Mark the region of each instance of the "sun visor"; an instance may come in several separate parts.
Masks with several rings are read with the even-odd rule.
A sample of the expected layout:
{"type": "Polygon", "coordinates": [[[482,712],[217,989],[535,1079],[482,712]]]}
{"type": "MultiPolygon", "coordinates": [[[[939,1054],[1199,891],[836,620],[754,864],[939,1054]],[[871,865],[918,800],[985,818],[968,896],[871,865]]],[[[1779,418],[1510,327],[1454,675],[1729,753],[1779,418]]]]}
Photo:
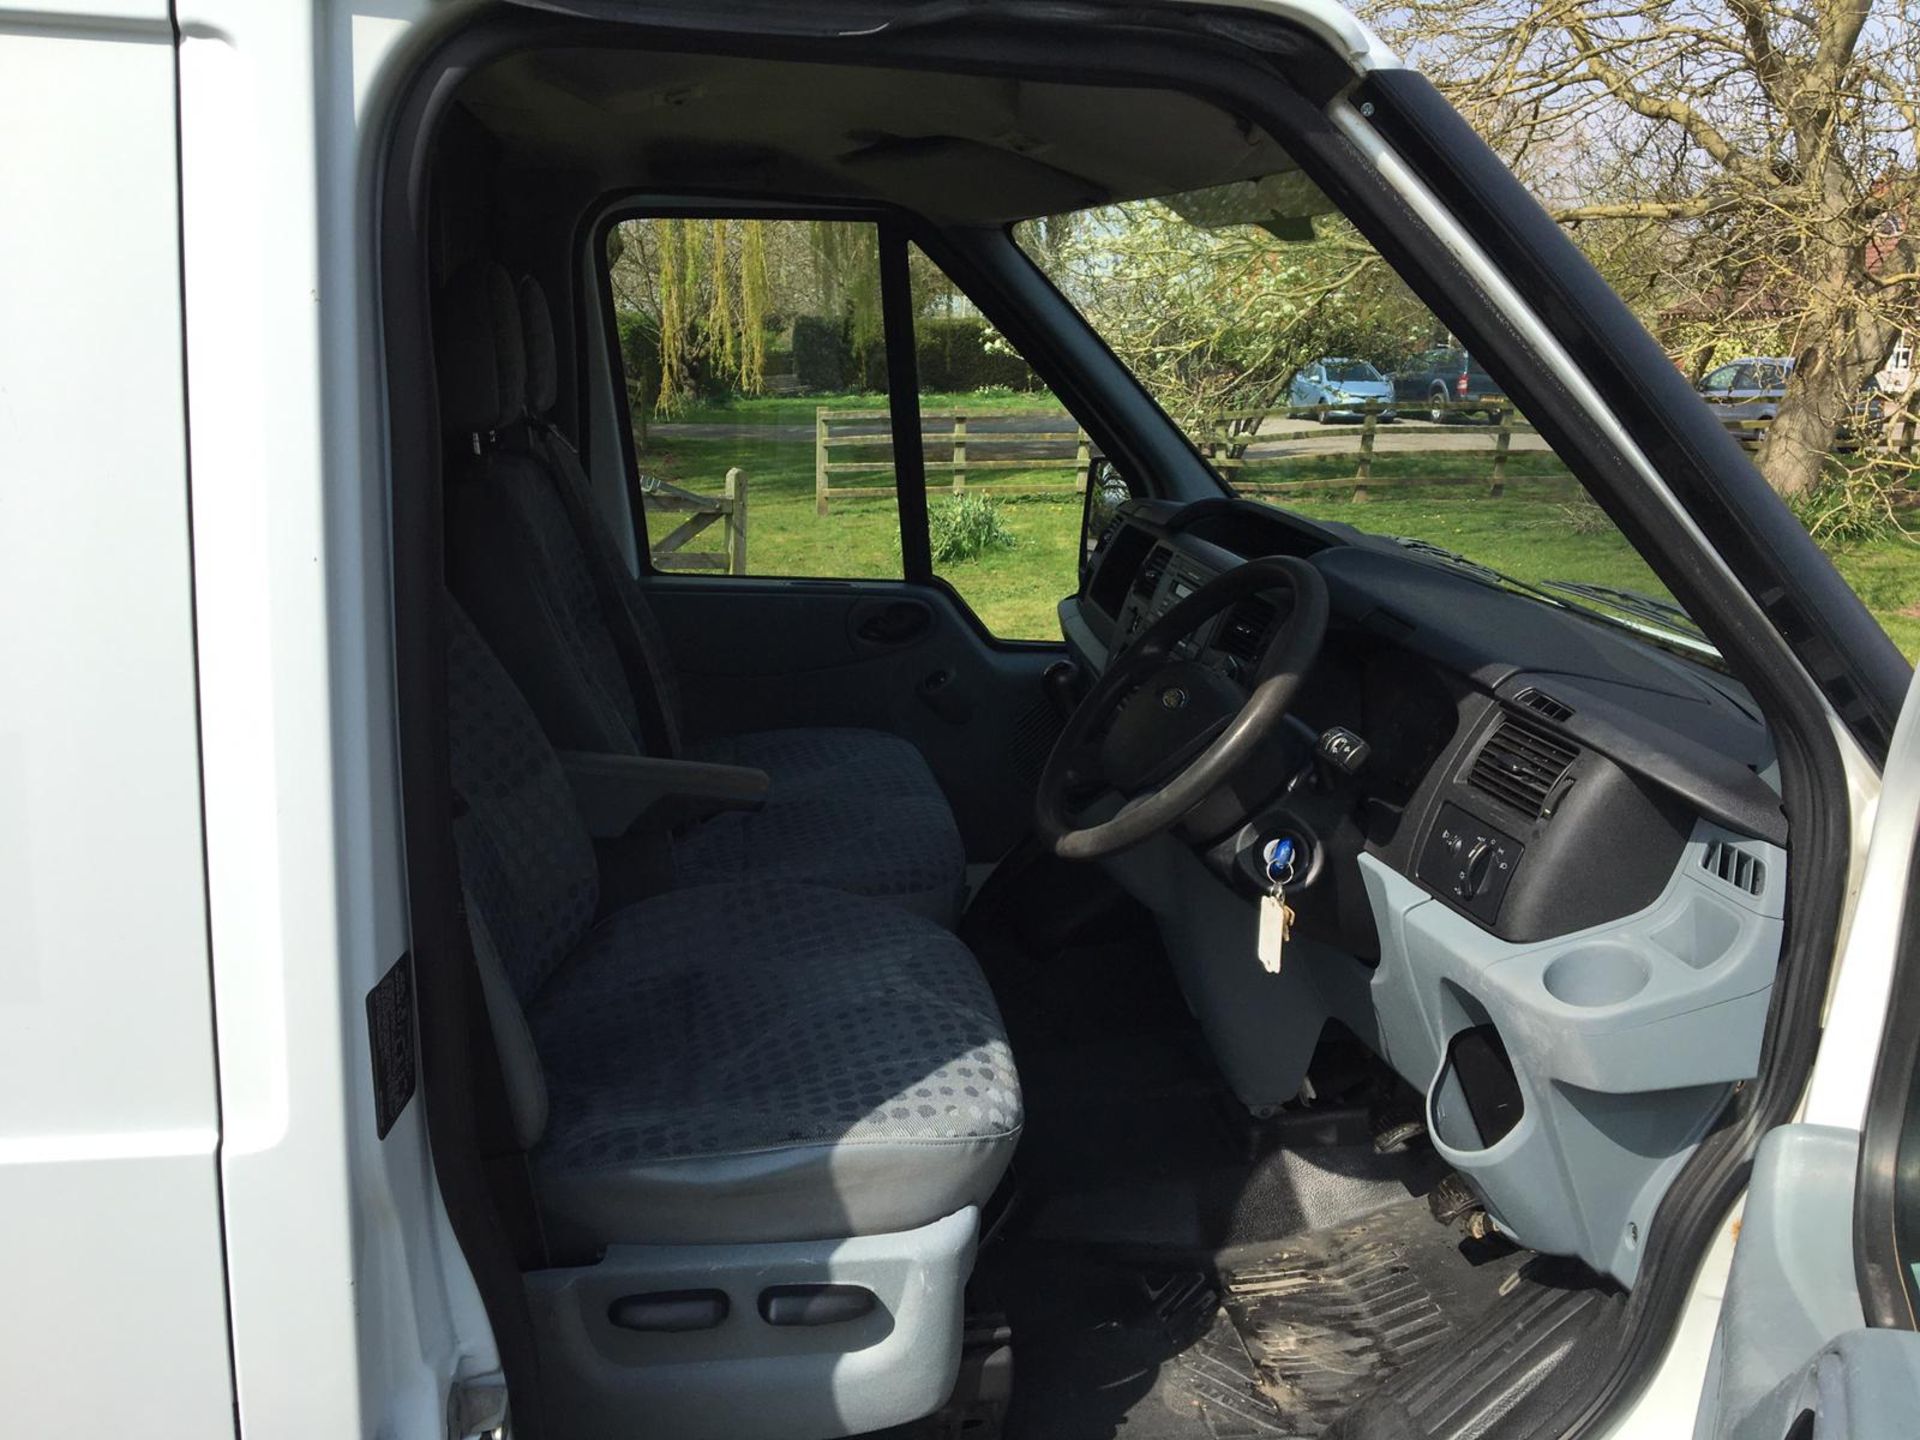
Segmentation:
{"type": "Polygon", "coordinates": [[[1334,213],[1337,207],[1300,171],[1283,171],[1255,179],[1237,181],[1162,197],[1163,202],[1189,223],[1208,230],[1244,225],[1259,227],[1283,241],[1307,242],[1314,239],[1313,216],[1334,213]]]}

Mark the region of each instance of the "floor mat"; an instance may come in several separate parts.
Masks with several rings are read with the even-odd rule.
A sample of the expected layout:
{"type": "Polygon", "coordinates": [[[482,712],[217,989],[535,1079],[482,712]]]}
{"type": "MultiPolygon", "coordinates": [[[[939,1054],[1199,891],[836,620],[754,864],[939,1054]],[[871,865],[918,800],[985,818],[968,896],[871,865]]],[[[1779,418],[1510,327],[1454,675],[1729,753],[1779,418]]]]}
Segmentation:
{"type": "Polygon", "coordinates": [[[1431,1356],[1502,1297],[1528,1256],[1496,1242],[1476,1245],[1430,1218],[1423,1202],[1401,1202],[1354,1222],[1223,1257],[1218,1269],[1119,1263],[1093,1251],[1076,1257],[1024,1246],[1005,1257],[1000,1283],[1015,1335],[1015,1400],[1004,1429],[1008,1438],[1133,1436],[1137,1440],[1247,1440],[1314,1435],[1408,1364],[1431,1356]]]}
{"type": "MultiPolygon", "coordinates": [[[[1306,1235],[1274,1252],[1233,1265],[1220,1276],[1222,1312],[1247,1359],[1247,1400],[1216,1409],[1211,1435],[1315,1435],[1410,1362],[1448,1342],[1460,1324],[1485,1314],[1530,1256],[1498,1242],[1475,1244],[1431,1219],[1424,1204],[1402,1204],[1344,1226],[1306,1235]]],[[[1216,1326],[1200,1356],[1180,1359],[1199,1387],[1212,1388],[1231,1354],[1216,1326]]]]}
{"type": "Polygon", "coordinates": [[[1507,1354],[1527,1351],[1533,1333],[1571,1335],[1560,1301],[1517,1276],[1530,1257],[1498,1242],[1473,1244],[1432,1218],[1424,1198],[1445,1167],[1421,1144],[1383,1154],[1373,1144],[1381,1111],[1396,1097],[1376,1085],[1370,1059],[1351,1076],[1337,1044],[1316,1059],[1316,1101],[1255,1122],[1231,1097],[1180,995],[1145,918],[1045,946],[984,932],[975,938],[1013,1039],[1028,1103],[1027,1129],[969,1290],[970,1313],[1004,1316],[1012,1338],[1013,1386],[1004,1413],[954,1409],[898,1432],[900,1440],[1116,1440],[1255,1440],[1320,1436],[1360,1404],[1384,1418],[1353,1435],[1473,1433],[1456,1422],[1504,1405],[1514,1389],[1507,1354]],[[1498,1349],[1480,1321],[1492,1308],[1498,1349]]]}

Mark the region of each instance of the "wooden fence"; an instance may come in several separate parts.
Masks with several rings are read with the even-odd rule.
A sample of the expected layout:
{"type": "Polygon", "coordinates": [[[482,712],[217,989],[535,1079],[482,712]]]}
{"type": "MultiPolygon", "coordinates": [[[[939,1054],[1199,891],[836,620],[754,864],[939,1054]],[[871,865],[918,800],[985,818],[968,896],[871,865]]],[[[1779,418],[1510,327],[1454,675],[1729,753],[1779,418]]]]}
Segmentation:
{"type": "MultiPolygon", "coordinates": [[[[1383,424],[1395,435],[1491,435],[1485,481],[1492,496],[1503,495],[1513,436],[1537,433],[1511,406],[1495,398],[1449,405],[1449,410],[1464,419],[1483,415],[1488,423],[1470,428],[1462,425],[1382,420],[1382,410],[1402,408],[1369,401],[1360,411],[1361,420],[1345,428],[1359,439],[1351,485],[1354,499],[1365,500],[1372,488],[1434,484],[1432,477],[1374,475],[1375,444],[1383,424]]],[[[1301,455],[1278,454],[1269,459],[1248,456],[1249,447],[1261,441],[1278,442],[1302,434],[1298,431],[1261,435],[1266,420],[1323,420],[1328,413],[1347,414],[1354,411],[1329,407],[1278,406],[1270,408],[1220,412],[1209,424],[1201,446],[1211,462],[1241,494],[1279,494],[1326,489],[1343,481],[1323,477],[1273,481],[1241,481],[1234,473],[1245,466],[1266,463],[1281,465],[1301,455]]],[[[1424,415],[1432,409],[1430,401],[1409,407],[1424,415]]],[[[1452,455],[1474,452],[1450,448],[1431,452],[1452,455]]]]}
{"type": "MultiPolygon", "coordinates": [[[[932,448],[950,452],[950,459],[924,459],[925,471],[950,473],[952,494],[965,493],[969,473],[998,470],[1017,471],[1071,470],[1070,478],[1056,483],[1026,482],[993,485],[995,494],[1040,494],[1070,490],[1084,493],[1091,463],[1090,437],[1066,414],[1057,410],[923,415],[921,438],[924,456],[932,448]],[[1044,446],[1057,454],[969,458],[969,439],[981,448],[1005,445],[1044,446]],[[1072,429],[969,430],[969,420],[995,422],[1065,421],[1072,429]],[[926,428],[943,421],[943,428],[926,428]]],[[[834,476],[867,473],[892,473],[896,467],[891,452],[883,459],[834,459],[835,454],[893,445],[890,411],[853,411],[822,407],[816,409],[815,514],[827,516],[832,498],[889,497],[895,495],[895,485],[834,485],[834,476]],[[885,428],[846,432],[845,425],[868,427],[887,421],[885,428]]]]}
{"type": "Polygon", "coordinates": [[[747,476],[737,467],[727,470],[721,496],[701,495],[652,477],[642,477],[643,504],[649,513],[686,514],[687,518],[649,549],[654,568],[662,570],[719,570],[731,575],[745,575],[747,560],[747,476]],[[687,551],[684,546],[717,522],[723,523],[725,545],[722,551],[687,551]]]}
{"type": "MultiPolygon", "coordinates": [[[[1869,451],[1905,459],[1913,455],[1916,448],[1916,433],[1920,428],[1920,417],[1912,408],[1903,408],[1892,413],[1874,417],[1856,413],[1846,421],[1836,442],[1836,450],[1843,452],[1869,451]]],[[[1770,417],[1732,413],[1719,416],[1723,425],[1748,452],[1757,452],[1774,422],[1770,417]]],[[[1720,401],[1708,397],[1708,403],[1717,410],[1731,411],[1739,405],[1753,406],[1753,401],[1720,401]]]]}

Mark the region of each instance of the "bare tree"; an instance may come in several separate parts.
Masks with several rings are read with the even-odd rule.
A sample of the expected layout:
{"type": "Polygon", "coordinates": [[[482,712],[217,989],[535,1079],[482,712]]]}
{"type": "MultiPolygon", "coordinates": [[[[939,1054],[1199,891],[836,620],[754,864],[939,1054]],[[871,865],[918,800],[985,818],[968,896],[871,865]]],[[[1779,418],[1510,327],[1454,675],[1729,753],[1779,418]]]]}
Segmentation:
{"type": "Polygon", "coordinates": [[[1837,436],[1900,334],[1914,327],[1920,267],[1910,226],[1920,192],[1915,149],[1920,140],[1920,46],[1910,0],[1427,0],[1383,12],[1380,23],[1514,163],[1643,314],[1714,319],[1729,338],[1770,327],[1795,363],[1786,396],[1759,452],[1760,467],[1781,494],[1798,495],[1818,485],[1837,436]]]}

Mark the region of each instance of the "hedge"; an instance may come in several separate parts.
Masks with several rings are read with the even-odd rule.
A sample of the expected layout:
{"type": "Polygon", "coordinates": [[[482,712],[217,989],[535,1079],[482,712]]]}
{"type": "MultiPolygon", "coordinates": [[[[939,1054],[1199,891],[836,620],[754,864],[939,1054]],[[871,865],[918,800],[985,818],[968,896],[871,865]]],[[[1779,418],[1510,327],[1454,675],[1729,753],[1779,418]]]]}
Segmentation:
{"type": "MultiPolygon", "coordinates": [[[[915,327],[919,385],[926,392],[962,393],[996,387],[1026,392],[1042,388],[1026,362],[1013,353],[988,347],[989,326],[979,318],[922,318],[915,327]]],[[[841,393],[854,388],[877,392],[887,389],[883,347],[875,345],[860,357],[854,353],[846,320],[803,314],[792,321],[791,371],[800,390],[813,393],[841,393]]],[[[618,315],[619,342],[626,370],[649,408],[660,383],[658,332],[649,316],[625,310],[618,315]]],[[[703,356],[690,380],[697,395],[715,398],[731,393],[731,387],[703,356]]]]}
{"type": "Polygon", "coordinates": [[[792,348],[794,374],[801,390],[832,393],[846,389],[854,365],[846,324],[842,321],[819,316],[801,315],[794,320],[792,348]]]}
{"type": "Polygon", "coordinates": [[[924,391],[960,393],[995,387],[1024,391],[1040,388],[1039,381],[1025,361],[1010,351],[987,348],[989,330],[985,321],[975,318],[920,319],[916,325],[916,355],[919,384],[924,391]]]}
{"type": "MultiPolygon", "coordinates": [[[[932,392],[966,392],[992,387],[1025,390],[1040,389],[1038,379],[1018,355],[988,348],[989,326],[978,318],[936,318],[919,320],[916,325],[917,370],[921,389],[932,392]]],[[[863,356],[854,355],[846,323],[826,317],[800,315],[793,324],[793,370],[801,390],[828,394],[847,390],[857,381],[862,389],[881,392],[886,386],[883,349],[874,346],[863,356]]]]}

